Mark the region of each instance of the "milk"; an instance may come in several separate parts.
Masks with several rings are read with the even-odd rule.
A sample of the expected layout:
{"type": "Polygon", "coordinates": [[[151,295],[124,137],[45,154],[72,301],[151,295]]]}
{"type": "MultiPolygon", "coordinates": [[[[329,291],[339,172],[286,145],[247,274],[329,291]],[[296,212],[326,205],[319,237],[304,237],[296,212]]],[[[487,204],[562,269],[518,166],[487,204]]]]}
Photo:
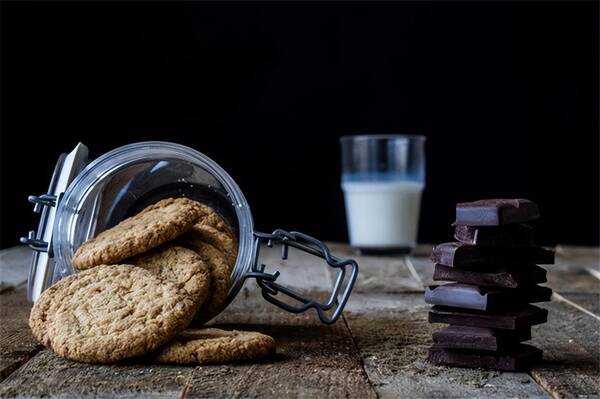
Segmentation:
{"type": "Polygon", "coordinates": [[[424,186],[424,183],[409,181],[384,181],[380,182],[342,182],[342,187],[344,194],[351,246],[367,249],[388,249],[413,248],[416,244],[421,197],[424,186]]]}

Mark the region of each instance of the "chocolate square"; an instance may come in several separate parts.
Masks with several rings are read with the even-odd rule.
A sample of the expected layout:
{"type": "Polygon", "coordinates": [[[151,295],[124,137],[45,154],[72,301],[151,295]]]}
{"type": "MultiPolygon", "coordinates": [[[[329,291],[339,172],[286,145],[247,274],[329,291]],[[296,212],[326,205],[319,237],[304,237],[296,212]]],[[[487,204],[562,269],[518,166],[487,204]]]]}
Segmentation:
{"type": "Polygon", "coordinates": [[[444,348],[495,351],[503,350],[517,345],[519,343],[531,339],[531,328],[527,328],[519,330],[501,330],[486,328],[463,326],[448,326],[433,333],[433,341],[439,346],[444,348]]]}
{"type": "Polygon", "coordinates": [[[545,323],[547,320],[548,311],[532,305],[527,305],[518,308],[500,312],[490,312],[471,310],[465,310],[458,308],[451,308],[437,305],[432,307],[428,319],[430,323],[445,323],[455,325],[459,325],[500,329],[511,330],[518,330],[528,328],[534,325],[545,323]]]}
{"type": "Polygon", "coordinates": [[[525,224],[517,224],[513,225],[498,227],[481,227],[461,225],[456,225],[454,235],[455,239],[462,243],[474,245],[487,246],[534,246],[534,239],[533,228],[525,224]]]}
{"type": "Polygon", "coordinates": [[[539,218],[539,210],[537,204],[527,199],[489,199],[456,204],[456,218],[455,225],[484,226],[500,226],[517,223],[527,222],[539,218]]]}
{"type": "Polygon", "coordinates": [[[467,309],[486,311],[497,311],[508,310],[520,305],[524,305],[528,303],[533,303],[549,301],[552,295],[552,289],[535,285],[522,288],[523,289],[492,287],[483,287],[459,283],[451,283],[443,285],[434,285],[427,287],[425,294],[425,302],[430,304],[467,309]]]}
{"type": "Polygon", "coordinates": [[[481,286],[493,286],[509,288],[520,288],[546,282],[546,270],[536,265],[518,265],[511,267],[496,267],[482,268],[481,270],[461,269],[445,266],[440,264],[436,264],[434,269],[433,280],[440,281],[450,281],[481,286]]]}
{"type": "Polygon", "coordinates": [[[531,366],[541,361],[543,352],[539,349],[530,345],[521,344],[501,352],[473,351],[458,349],[448,349],[435,344],[430,348],[427,360],[432,364],[472,368],[483,368],[507,371],[520,371],[529,369],[531,366]]]}
{"type": "Polygon", "coordinates": [[[535,246],[525,247],[487,247],[454,242],[440,244],[435,246],[432,251],[431,259],[434,263],[457,268],[472,268],[476,267],[481,268],[506,265],[507,264],[515,265],[520,264],[554,264],[554,251],[535,246]]]}

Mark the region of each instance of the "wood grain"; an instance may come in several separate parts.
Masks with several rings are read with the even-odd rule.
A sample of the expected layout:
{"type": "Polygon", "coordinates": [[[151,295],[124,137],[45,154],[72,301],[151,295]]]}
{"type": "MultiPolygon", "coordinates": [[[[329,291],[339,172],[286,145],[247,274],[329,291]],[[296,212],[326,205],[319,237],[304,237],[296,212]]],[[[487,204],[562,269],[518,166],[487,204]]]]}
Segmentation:
{"type": "Polygon", "coordinates": [[[29,247],[21,245],[22,246],[17,246],[0,251],[0,292],[12,288],[17,287],[26,283],[29,269],[32,251],[29,247]]]}
{"type": "Polygon", "coordinates": [[[424,303],[423,294],[358,294],[346,314],[348,324],[363,358],[366,370],[380,398],[444,398],[451,397],[462,398],[547,397],[546,393],[525,373],[506,373],[473,369],[452,368],[435,366],[426,362],[427,350],[432,343],[431,334],[442,325],[428,324],[427,316],[430,306],[424,303]]]}
{"type": "Polygon", "coordinates": [[[600,248],[596,247],[573,246],[565,245],[557,245],[555,249],[557,256],[562,257],[563,261],[568,262],[591,269],[600,271],[600,248]]]}
{"type": "Polygon", "coordinates": [[[38,351],[40,347],[36,342],[30,332],[27,320],[29,316],[30,305],[26,299],[26,289],[22,287],[18,289],[6,291],[0,297],[0,381],[4,380],[10,374],[28,360],[38,351]]]}
{"type": "Polygon", "coordinates": [[[575,256],[566,258],[565,256],[556,254],[556,264],[552,265],[543,266],[547,271],[548,286],[560,293],[600,293],[600,280],[590,273],[589,259],[585,255],[580,258],[575,256]]]}
{"type": "Polygon", "coordinates": [[[434,284],[438,284],[441,282],[433,280],[434,264],[428,257],[418,257],[410,255],[411,256],[407,256],[406,261],[409,266],[414,272],[418,277],[418,279],[422,286],[423,291],[427,286],[434,284]]]}
{"type": "Polygon", "coordinates": [[[355,397],[374,398],[375,394],[362,367],[361,360],[344,322],[329,326],[323,326],[313,312],[296,315],[287,313],[265,302],[255,288],[245,288],[225,312],[214,322],[222,327],[244,329],[264,332],[273,335],[277,342],[277,356],[261,363],[195,367],[181,367],[149,364],[142,359],[112,366],[82,364],[63,359],[46,350],[40,353],[0,384],[0,397],[12,397],[25,393],[31,396],[67,396],[178,397],[184,394],[188,397],[246,397],[250,396],[279,397],[286,396],[355,397]]]}
{"type": "Polygon", "coordinates": [[[177,382],[176,378],[181,379],[180,374],[191,376],[191,369],[182,368],[175,370],[171,367],[166,367],[157,372],[154,367],[135,364],[115,366],[86,365],[64,360],[46,349],[32,357],[40,348],[31,335],[27,323],[30,305],[26,300],[25,289],[21,288],[0,295],[0,313],[2,322],[0,326],[1,370],[3,379],[7,377],[0,385],[0,397],[59,395],[79,396],[84,394],[89,395],[97,395],[101,393],[106,396],[119,393],[128,396],[143,392],[144,397],[173,393],[176,398],[179,394],[180,388],[173,389],[177,382]]]}
{"type": "MultiPolygon", "coordinates": [[[[192,396],[221,397],[325,397],[329,398],[346,397],[375,398],[375,393],[362,366],[362,361],[346,325],[341,321],[331,326],[324,326],[313,311],[296,315],[287,313],[267,303],[258,296],[256,290],[252,287],[245,290],[227,310],[215,320],[215,324],[228,328],[241,328],[263,332],[274,337],[277,344],[277,358],[273,361],[258,364],[236,365],[197,368],[186,392],[192,396]],[[229,384],[215,384],[214,374],[227,376],[229,384]]],[[[319,299],[325,299],[322,294],[319,299]]]]}
{"type": "MultiPolygon", "coordinates": [[[[424,361],[433,330],[441,326],[427,323],[428,306],[423,301],[423,286],[429,284],[434,266],[428,258],[429,246],[408,257],[375,257],[358,255],[345,244],[330,244],[332,251],[340,257],[356,257],[362,270],[355,290],[348,303],[345,317],[332,326],[322,325],[314,311],[301,314],[287,313],[264,301],[254,282],[249,280],[236,299],[213,323],[223,327],[260,331],[276,337],[278,349],[275,357],[264,362],[196,367],[154,365],[142,358],[116,365],[89,365],[68,361],[38,347],[29,333],[27,319],[30,305],[26,301],[24,288],[6,290],[0,296],[0,376],[5,379],[0,384],[0,397],[167,397],[358,397],[362,398],[389,397],[535,397],[597,397],[600,389],[600,320],[593,315],[599,315],[600,280],[592,275],[598,270],[598,249],[557,247],[557,266],[548,266],[550,286],[575,305],[556,301],[540,305],[549,309],[549,323],[534,328],[532,343],[544,350],[544,362],[529,373],[509,373],[432,366],[424,361]]],[[[332,286],[332,271],[319,259],[291,249],[288,261],[282,261],[277,250],[264,250],[261,259],[270,272],[280,270],[280,281],[321,301],[332,286]]],[[[28,252],[20,248],[21,257],[0,257],[16,264],[28,263],[28,252]]]]}
{"type": "Polygon", "coordinates": [[[574,247],[556,246],[556,264],[547,266],[548,273],[547,274],[548,282],[545,284],[570,302],[576,308],[582,308],[600,317],[600,262],[597,249],[585,247],[574,247]]]}
{"type": "Polygon", "coordinates": [[[137,362],[133,362],[116,365],[91,365],[69,361],[60,357],[49,350],[43,350],[3,382],[0,386],[0,397],[6,398],[22,396],[35,397],[168,397],[176,398],[180,396],[184,386],[191,376],[193,371],[193,367],[162,366],[158,367],[137,362]]]}
{"type": "Polygon", "coordinates": [[[532,333],[533,338],[532,343],[544,351],[544,362],[530,371],[535,380],[555,397],[598,397],[600,393],[600,321],[564,303],[553,302],[540,305],[549,311],[548,323],[533,328],[532,333]]]}
{"type": "MultiPolygon", "coordinates": [[[[280,271],[280,275],[277,281],[280,284],[305,291],[320,292],[330,292],[332,288],[332,283],[326,262],[319,258],[291,247],[289,249],[287,260],[281,260],[280,246],[276,246],[269,248],[263,245],[260,251],[260,263],[267,265],[265,272],[272,273],[276,271],[280,271]]],[[[253,287],[257,284],[250,279],[245,286],[253,287]]]]}
{"type": "Polygon", "coordinates": [[[419,280],[414,277],[406,263],[404,255],[392,256],[368,256],[362,255],[348,246],[339,245],[329,245],[336,256],[344,258],[351,258],[356,260],[359,265],[359,273],[353,293],[378,292],[386,292],[390,293],[405,292],[419,292],[423,290],[422,285],[419,280]]]}

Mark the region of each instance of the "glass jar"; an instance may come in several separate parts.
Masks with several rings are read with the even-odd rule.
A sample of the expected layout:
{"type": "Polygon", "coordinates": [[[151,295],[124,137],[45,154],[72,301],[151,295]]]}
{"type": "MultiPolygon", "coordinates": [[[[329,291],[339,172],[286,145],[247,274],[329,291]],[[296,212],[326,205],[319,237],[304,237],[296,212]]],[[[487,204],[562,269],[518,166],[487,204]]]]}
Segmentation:
{"type": "Polygon", "coordinates": [[[42,291],[60,279],[75,272],[70,262],[77,248],[86,241],[160,199],[171,197],[187,197],[209,205],[228,222],[237,236],[238,252],[236,263],[232,271],[230,291],[224,307],[237,295],[246,279],[254,278],[262,289],[262,293],[266,300],[291,312],[301,312],[314,307],[323,323],[333,323],[339,316],[353,287],[358,270],[356,262],[350,259],[342,260],[332,255],[323,243],[302,233],[275,230],[271,235],[254,231],[251,210],[241,190],[232,178],[215,162],[202,153],[186,146],[165,142],[140,142],[117,148],[87,164],[87,148],[81,144],[69,155],[62,155],[56,168],[48,194],[28,197],[35,205],[34,211],[42,213],[37,233],[32,231],[21,240],[35,249],[29,279],[29,299],[35,301],[42,291]],[[279,272],[268,273],[259,261],[260,243],[283,245],[282,258],[286,258],[289,245],[324,259],[332,267],[338,269],[338,276],[328,303],[317,303],[276,282],[279,272]],[[291,298],[285,301],[275,297],[279,292],[291,298]]]}

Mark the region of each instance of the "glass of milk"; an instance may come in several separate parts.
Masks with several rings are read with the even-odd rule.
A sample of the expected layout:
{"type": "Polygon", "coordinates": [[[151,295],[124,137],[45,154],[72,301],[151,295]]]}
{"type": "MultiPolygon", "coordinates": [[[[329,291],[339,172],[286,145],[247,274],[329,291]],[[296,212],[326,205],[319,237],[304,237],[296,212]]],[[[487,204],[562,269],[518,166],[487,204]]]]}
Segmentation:
{"type": "Polygon", "coordinates": [[[425,137],[414,135],[357,135],[341,137],[342,157],[342,187],[344,194],[350,244],[364,253],[408,253],[416,246],[421,198],[425,183],[425,137]]]}

